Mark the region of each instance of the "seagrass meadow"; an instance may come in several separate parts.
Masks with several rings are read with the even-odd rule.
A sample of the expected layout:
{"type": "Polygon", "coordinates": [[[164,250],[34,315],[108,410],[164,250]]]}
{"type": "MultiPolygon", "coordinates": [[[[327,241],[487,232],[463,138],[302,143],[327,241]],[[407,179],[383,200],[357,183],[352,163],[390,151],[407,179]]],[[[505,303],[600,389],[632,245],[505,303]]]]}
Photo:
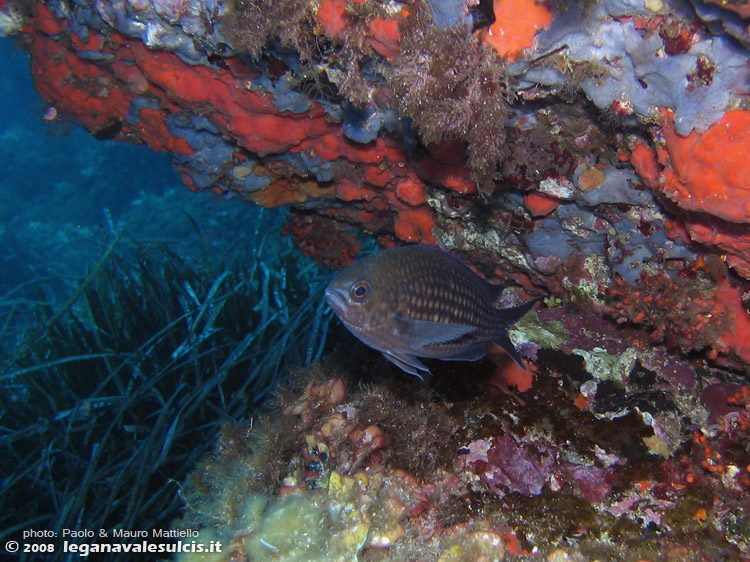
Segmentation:
{"type": "Polygon", "coordinates": [[[80,280],[67,303],[46,303],[43,288],[30,284],[0,301],[3,320],[2,402],[1,433],[3,486],[0,523],[6,538],[21,529],[42,528],[61,533],[63,529],[165,529],[181,509],[178,485],[192,465],[210,449],[220,423],[247,417],[263,400],[273,380],[284,376],[289,365],[305,363],[321,355],[328,318],[320,298],[321,282],[317,266],[301,262],[294,251],[277,253],[272,258],[247,252],[242,259],[194,261],[182,258],[163,247],[128,242],[118,233],[86,277],[80,280]]]}

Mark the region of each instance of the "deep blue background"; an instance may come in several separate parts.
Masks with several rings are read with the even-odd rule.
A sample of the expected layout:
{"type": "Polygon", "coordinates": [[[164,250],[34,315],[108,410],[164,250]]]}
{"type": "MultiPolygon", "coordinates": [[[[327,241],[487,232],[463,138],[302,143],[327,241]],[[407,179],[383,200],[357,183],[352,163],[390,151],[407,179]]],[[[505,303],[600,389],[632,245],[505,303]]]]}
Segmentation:
{"type": "MultiPolygon", "coordinates": [[[[98,258],[115,230],[123,229],[127,237],[142,240],[165,240],[179,253],[186,254],[204,247],[206,241],[217,249],[228,247],[239,240],[251,245],[257,221],[263,220],[265,233],[278,224],[280,213],[264,211],[237,200],[221,200],[212,194],[194,194],[184,187],[171,165],[169,155],[151,151],[147,146],[95,140],[82,127],[57,120],[47,123],[43,118],[47,105],[35,92],[31,78],[29,56],[9,39],[0,39],[0,100],[0,156],[3,172],[0,176],[0,298],[19,284],[50,276],[74,282],[85,275],[87,266],[98,258]],[[200,227],[201,237],[189,217],[200,227]]],[[[281,245],[289,241],[275,240],[281,245]]]]}

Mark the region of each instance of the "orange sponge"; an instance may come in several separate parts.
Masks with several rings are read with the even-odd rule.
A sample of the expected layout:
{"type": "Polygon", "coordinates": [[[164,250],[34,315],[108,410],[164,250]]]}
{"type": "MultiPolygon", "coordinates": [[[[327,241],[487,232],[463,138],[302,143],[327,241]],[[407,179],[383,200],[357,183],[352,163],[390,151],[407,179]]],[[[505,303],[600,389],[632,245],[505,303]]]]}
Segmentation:
{"type": "Polygon", "coordinates": [[[687,210],[704,212],[734,223],[750,223],[750,177],[747,173],[747,159],[750,152],[750,111],[736,110],[727,112],[719,123],[715,124],[702,134],[694,132],[684,138],[674,131],[671,111],[663,110],[664,120],[663,130],[672,168],[665,171],[663,188],[666,195],[687,210]]]}
{"type": "Polygon", "coordinates": [[[490,45],[502,56],[510,61],[514,61],[523,50],[532,46],[535,35],[541,29],[549,25],[553,20],[552,14],[545,6],[538,4],[533,0],[496,0],[493,7],[496,20],[487,33],[485,40],[490,45]]]}

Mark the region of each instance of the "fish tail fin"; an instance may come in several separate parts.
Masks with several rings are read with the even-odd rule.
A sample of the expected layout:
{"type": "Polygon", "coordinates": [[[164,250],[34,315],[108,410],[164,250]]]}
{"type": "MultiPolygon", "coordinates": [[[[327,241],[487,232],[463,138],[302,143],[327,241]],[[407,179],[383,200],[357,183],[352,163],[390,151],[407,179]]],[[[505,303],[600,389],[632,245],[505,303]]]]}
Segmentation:
{"type": "Polygon", "coordinates": [[[526,368],[522,361],[520,356],[513,345],[507,333],[503,333],[494,340],[494,343],[503,349],[522,369],[526,368]]]}
{"type": "Polygon", "coordinates": [[[543,296],[539,296],[519,306],[497,310],[500,314],[500,320],[504,325],[506,327],[510,327],[523,317],[538,302],[544,298],[543,296]]]}
{"type": "Polygon", "coordinates": [[[520,367],[525,368],[520,356],[513,345],[506,330],[528,313],[535,304],[545,297],[539,296],[521,305],[514,307],[498,310],[500,314],[500,320],[504,329],[501,334],[494,339],[494,343],[501,347],[520,367]]]}

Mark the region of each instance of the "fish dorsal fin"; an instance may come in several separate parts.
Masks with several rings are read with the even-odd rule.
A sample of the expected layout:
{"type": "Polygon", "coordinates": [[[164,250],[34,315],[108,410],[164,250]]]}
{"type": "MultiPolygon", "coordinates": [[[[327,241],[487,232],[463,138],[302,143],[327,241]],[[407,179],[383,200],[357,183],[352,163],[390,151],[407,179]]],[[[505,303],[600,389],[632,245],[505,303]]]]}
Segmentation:
{"type": "Polygon", "coordinates": [[[398,334],[407,348],[417,350],[429,345],[450,342],[458,339],[470,333],[476,329],[475,327],[468,325],[461,324],[409,319],[396,315],[395,320],[398,334]]]}

